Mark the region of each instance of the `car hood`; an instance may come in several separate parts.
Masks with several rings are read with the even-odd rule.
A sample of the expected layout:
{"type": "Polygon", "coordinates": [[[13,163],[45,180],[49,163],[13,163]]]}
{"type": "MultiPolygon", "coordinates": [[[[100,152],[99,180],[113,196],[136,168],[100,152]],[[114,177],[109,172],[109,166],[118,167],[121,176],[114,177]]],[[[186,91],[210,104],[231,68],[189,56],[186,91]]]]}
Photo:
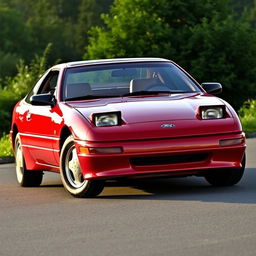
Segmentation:
{"type": "Polygon", "coordinates": [[[235,122],[233,117],[234,111],[227,108],[228,118],[217,120],[200,120],[198,117],[199,106],[225,105],[224,101],[216,97],[205,94],[199,94],[192,93],[188,94],[184,94],[168,96],[147,96],[116,98],[109,98],[86,101],[69,102],[68,105],[81,113],[91,124],[91,129],[87,133],[88,137],[87,140],[100,141],[142,139],[162,138],[169,137],[206,135],[220,133],[238,132],[241,128],[239,121],[235,122]],[[112,112],[120,110],[124,125],[112,127],[95,127],[92,123],[92,114],[97,113],[112,112]],[[162,124],[170,125],[167,129],[163,129],[162,124]]]}
{"type": "Polygon", "coordinates": [[[132,97],[100,99],[94,100],[68,103],[73,107],[79,111],[83,116],[89,120],[91,120],[91,115],[97,113],[121,111],[123,121],[128,124],[146,122],[180,120],[192,120],[196,118],[197,111],[199,106],[220,105],[224,105],[222,101],[215,97],[206,97],[196,94],[187,94],[189,95],[161,96],[132,97]]]}

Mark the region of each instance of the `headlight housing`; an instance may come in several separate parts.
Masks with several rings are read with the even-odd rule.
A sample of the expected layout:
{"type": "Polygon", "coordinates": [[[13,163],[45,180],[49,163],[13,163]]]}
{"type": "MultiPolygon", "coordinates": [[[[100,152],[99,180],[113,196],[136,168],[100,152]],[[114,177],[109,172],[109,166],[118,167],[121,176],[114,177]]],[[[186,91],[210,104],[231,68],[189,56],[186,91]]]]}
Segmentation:
{"type": "Polygon", "coordinates": [[[201,107],[200,108],[200,115],[201,119],[205,120],[212,119],[220,119],[225,117],[225,106],[203,106],[201,107]]]}
{"type": "Polygon", "coordinates": [[[121,112],[110,112],[106,113],[101,113],[93,114],[93,123],[98,127],[115,126],[121,125],[121,112]]]}

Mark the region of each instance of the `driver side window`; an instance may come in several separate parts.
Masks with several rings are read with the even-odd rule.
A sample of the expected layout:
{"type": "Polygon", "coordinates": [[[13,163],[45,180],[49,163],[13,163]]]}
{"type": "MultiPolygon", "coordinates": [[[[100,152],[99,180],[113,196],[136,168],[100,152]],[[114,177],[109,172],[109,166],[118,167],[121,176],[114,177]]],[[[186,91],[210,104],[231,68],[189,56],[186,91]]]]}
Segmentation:
{"type": "Polygon", "coordinates": [[[60,71],[52,71],[48,72],[48,70],[39,80],[36,84],[34,88],[28,93],[25,99],[26,103],[30,103],[30,97],[37,94],[50,93],[54,94],[57,83],[59,72],[60,71]],[[38,88],[39,86],[39,90],[38,88]]]}
{"type": "Polygon", "coordinates": [[[50,93],[54,95],[57,84],[58,79],[59,71],[51,71],[44,80],[41,85],[39,89],[37,94],[41,94],[50,93]]]}

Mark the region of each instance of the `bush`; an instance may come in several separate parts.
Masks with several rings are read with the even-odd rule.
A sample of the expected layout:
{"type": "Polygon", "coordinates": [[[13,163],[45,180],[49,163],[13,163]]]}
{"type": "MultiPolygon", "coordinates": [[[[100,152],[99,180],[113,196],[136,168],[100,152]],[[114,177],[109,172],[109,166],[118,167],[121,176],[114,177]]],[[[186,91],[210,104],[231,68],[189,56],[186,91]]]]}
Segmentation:
{"type": "Polygon", "coordinates": [[[11,145],[10,138],[8,134],[4,134],[0,139],[0,157],[6,157],[13,156],[13,153],[11,145]]]}
{"type": "Polygon", "coordinates": [[[0,52],[0,76],[1,78],[9,76],[14,76],[17,71],[16,69],[16,65],[20,58],[17,54],[12,53],[8,53],[1,51],[0,52]]]}
{"type": "Polygon", "coordinates": [[[51,43],[46,48],[44,53],[42,57],[37,56],[31,61],[30,65],[25,65],[24,61],[20,61],[17,67],[18,73],[12,78],[7,78],[4,86],[0,87],[0,114],[1,118],[0,127],[0,135],[4,132],[8,133],[10,129],[12,110],[16,102],[25,96],[32,87],[45,71],[46,70],[47,58],[51,48],[51,43]]]}
{"type": "Polygon", "coordinates": [[[11,90],[7,90],[5,87],[4,89],[0,89],[0,114],[1,118],[0,127],[0,134],[2,134],[4,132],[9,132],[11,124],[11,120],[12,110],[15,104],[18,100],[18,98],[16,94],[11,90]]]}
{"type": "Polygon", "coordinates": [[[243,126],[244,131],[247,132],[256,132],[256,100],[249,100],[245,102],[238,112],[239,116],[243,126]]]}
{"type": "Polygon", "coordinates": [[[25,65],[24,61],[22,60],[21,59],[17,67],[18,72],[16,76],[12,78],[7,79],[7,89],[12,91],[16,94],[18,98],[20,98],[24,97],[46,70],[47,58],[51,48],[51,44],[49,44],[46,48],[42,57],[36,55],[34,59],[31,61],[30,65],[25,65]]]}

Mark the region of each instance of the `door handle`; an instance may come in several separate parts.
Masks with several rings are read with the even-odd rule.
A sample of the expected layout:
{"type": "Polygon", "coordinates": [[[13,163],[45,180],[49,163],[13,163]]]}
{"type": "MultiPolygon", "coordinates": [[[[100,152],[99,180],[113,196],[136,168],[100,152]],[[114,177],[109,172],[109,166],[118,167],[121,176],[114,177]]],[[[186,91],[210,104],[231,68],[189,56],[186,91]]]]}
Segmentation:
{"type": "Polygon", "coordinates": [[[30,121],[31,119],[31,113],[29,113],[31,112],[27,113],[26,118],[27,121],[30,121]]]}

